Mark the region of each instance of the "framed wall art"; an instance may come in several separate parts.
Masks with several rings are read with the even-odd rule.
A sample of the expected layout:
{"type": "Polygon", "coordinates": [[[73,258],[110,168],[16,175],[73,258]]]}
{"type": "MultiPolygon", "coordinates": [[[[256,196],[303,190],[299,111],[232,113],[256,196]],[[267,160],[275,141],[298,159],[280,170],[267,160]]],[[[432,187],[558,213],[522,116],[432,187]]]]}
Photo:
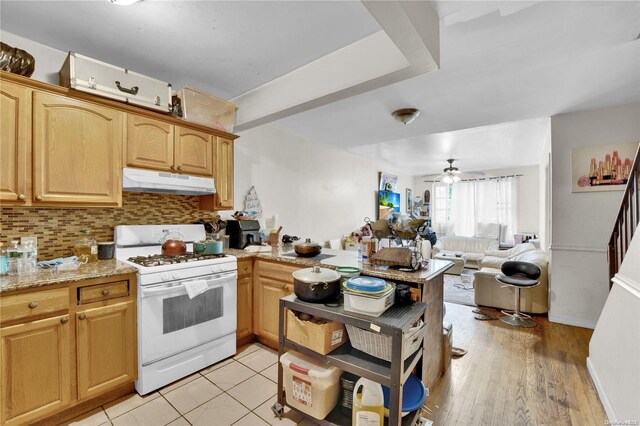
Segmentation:
{"type": "Polygon", "coordinates": [[[625,188],[636,151],[640,142],[624,143],[576,148],[571,150],[572,192],[595,192],[621,190],[625,188]]]}

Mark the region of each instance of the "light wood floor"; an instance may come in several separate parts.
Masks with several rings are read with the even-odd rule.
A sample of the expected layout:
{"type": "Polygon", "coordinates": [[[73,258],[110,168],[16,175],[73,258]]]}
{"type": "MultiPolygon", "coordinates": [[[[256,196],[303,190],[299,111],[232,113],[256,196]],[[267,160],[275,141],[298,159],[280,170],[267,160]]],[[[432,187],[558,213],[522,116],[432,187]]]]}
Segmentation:
{"type": "Polygon", "coordinates": [[[534,328],[515,328],[497,320],[481,321],[473,319],[472,307],[447,303],[447,316],[444,320],[453,323],[453,345],[469,350],[467,354],[459,358],[453,358],[449,369],[441,381],[431,392],[426,405],[433,413],[426,416],[437,425],[603,425],[606,417],[586,367],[589,341],[593,330],[551,323],[541,315],[534,318],[538,325],[534,328]]]}

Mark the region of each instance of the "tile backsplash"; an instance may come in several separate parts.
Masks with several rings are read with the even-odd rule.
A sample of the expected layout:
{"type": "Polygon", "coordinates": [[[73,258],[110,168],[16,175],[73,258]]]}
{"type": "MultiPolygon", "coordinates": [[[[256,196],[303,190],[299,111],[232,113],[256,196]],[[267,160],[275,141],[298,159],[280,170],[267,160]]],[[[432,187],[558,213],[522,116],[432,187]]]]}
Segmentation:
{"type": "Polygon", "coordinates": [[[81,230],[90,229],[96,241],[113,241],[114,226],[122,224],[132,225],[151,224],[189,224],[201,218],[210,221],[216,213],[198,210],[199,198],[194,196],[124,192],[123,197],[123,208],[26,208],[4,207],[0,208],[0,240],[7,245],[9,241],[24,236],[38,236],[38,259],[43,260],[72,255],[71,247],[81,236],[81,230]]]}

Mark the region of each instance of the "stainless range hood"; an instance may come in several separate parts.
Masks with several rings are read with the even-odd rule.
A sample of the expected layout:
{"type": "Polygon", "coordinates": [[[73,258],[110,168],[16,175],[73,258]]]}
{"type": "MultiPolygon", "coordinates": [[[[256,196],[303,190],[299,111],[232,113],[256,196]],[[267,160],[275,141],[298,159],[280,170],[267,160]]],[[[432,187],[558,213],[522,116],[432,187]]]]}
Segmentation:
{"type": "Polygon", "coordinates": [[[184,195],[205,195],[215,193],[214,179],[186,175],[127,168],[123,168],[123,192],[132,192],[165,193],[184,195]]]}

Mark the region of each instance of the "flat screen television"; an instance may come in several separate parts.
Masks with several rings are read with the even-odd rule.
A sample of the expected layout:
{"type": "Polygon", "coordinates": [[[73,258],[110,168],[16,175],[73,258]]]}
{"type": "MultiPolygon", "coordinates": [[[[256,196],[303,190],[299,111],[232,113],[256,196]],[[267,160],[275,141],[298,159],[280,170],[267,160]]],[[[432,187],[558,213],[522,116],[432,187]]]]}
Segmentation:
{"type": "Polygon", "coordinates": [[[400,194],[390,191],[384,191],[380,190],[378,198],[378,219],[387,219],[388,215],[392,212],[400,212],[400,194]]]}

